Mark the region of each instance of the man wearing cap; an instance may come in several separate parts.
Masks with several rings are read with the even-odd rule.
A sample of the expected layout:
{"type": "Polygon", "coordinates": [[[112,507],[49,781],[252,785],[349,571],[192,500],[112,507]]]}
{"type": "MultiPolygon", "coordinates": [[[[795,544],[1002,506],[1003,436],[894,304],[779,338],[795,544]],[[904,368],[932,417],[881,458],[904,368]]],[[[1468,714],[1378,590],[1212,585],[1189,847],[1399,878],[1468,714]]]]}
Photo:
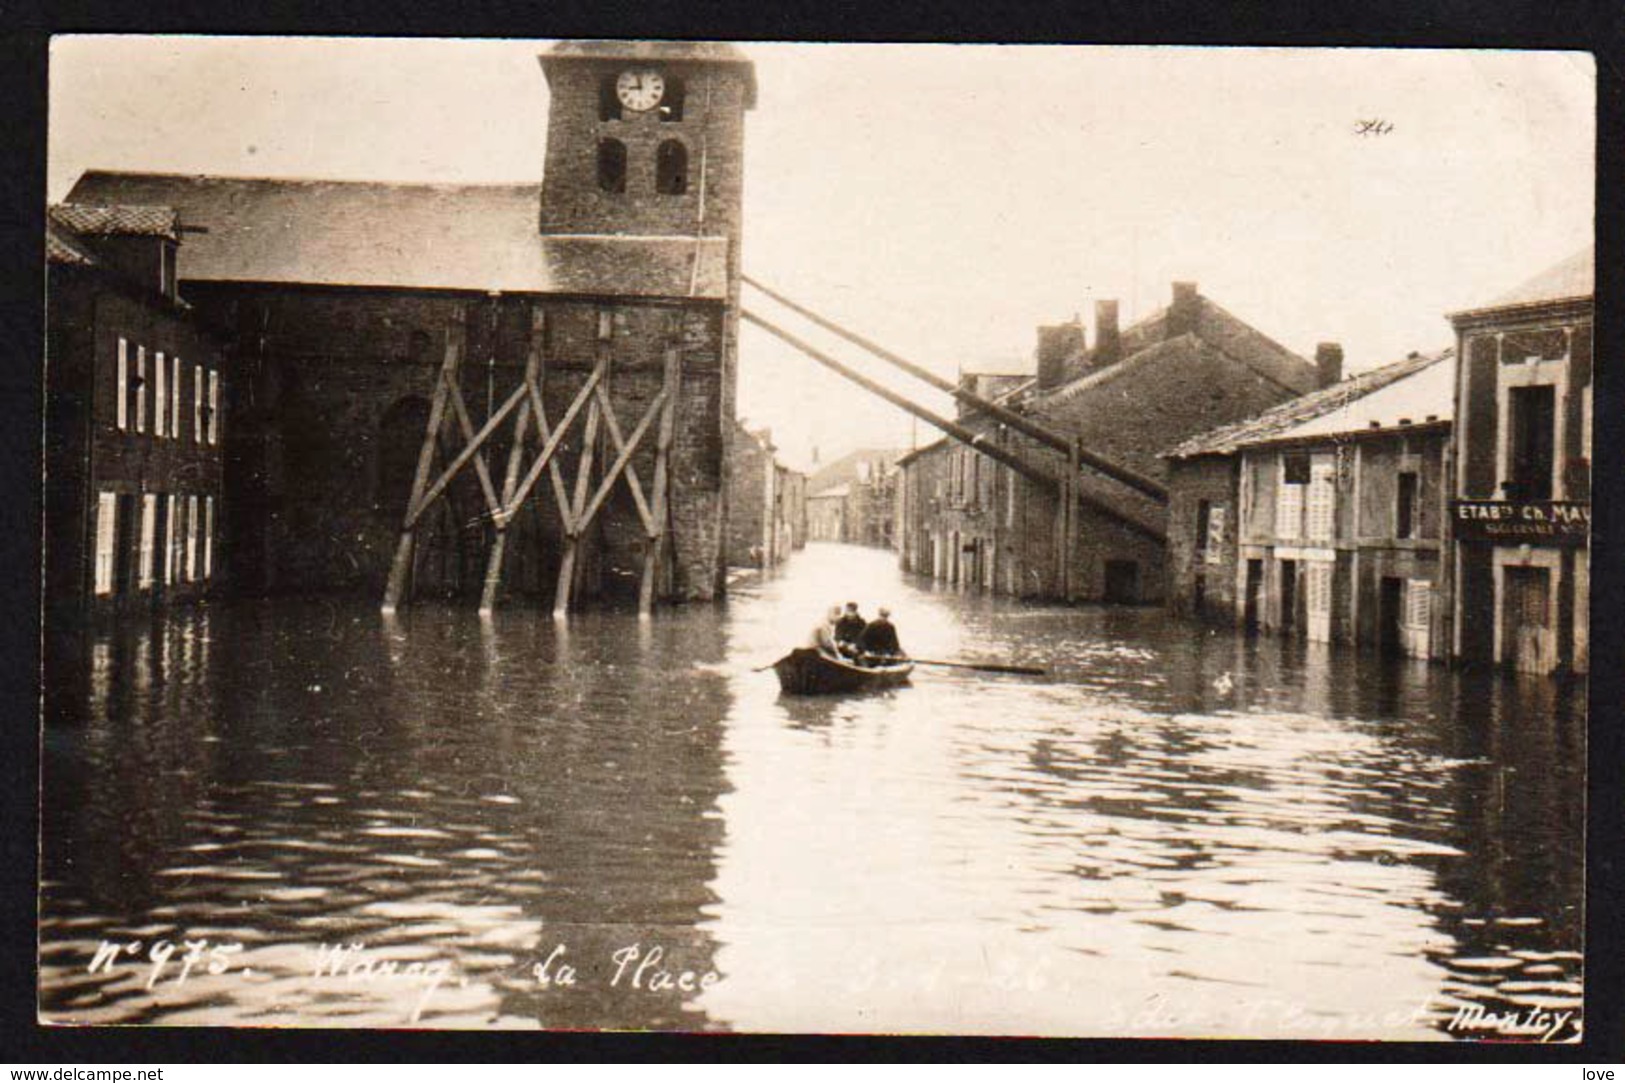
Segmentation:
{"type": "Polygon", "coordinates": [[[875,620],[868,622],[858,636],[856,646],[861,657],[868,659],[885,660],[904,656],[895,627],[889,619],[891,610],[881,607],[875,620]]]}

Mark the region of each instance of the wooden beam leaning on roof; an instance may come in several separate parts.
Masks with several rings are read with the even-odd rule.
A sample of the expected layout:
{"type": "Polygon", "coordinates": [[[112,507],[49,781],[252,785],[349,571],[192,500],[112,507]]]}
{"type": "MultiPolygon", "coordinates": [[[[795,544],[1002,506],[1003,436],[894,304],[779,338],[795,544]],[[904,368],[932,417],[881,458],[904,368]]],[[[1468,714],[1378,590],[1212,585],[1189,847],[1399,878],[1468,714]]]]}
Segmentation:
{"type": "MultiPolygon", "coordinates": [[[[998,445],[985,434],[975,432],[942,417],[854,370],[748,309],[741,309],[741,318],[762,328],[803,353],[863,388],[936,427],[952,438],[1008,467],[1022,476],[1042,486],[1052,494],[1062,495],[1061,481],[1052,474],[998,445]]],[[[1114,505],[1079,491],[1075,495],[1077,501],[1114,519],[1134,531],[1162,544],[1167,536],[1160,526],[1146,522],[1114,505]]]]}

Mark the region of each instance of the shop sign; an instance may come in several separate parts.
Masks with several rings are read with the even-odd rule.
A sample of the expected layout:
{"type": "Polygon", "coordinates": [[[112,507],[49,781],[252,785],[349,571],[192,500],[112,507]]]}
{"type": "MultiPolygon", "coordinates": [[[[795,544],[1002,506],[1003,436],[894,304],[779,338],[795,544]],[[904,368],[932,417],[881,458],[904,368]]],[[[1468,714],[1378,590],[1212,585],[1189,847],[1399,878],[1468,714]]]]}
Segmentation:
{"type": "Polygon", "coordinates": [[[1591,516],[1589,503],[1575,502],[1454,501],[1451,506],[1455,537],[1458,541],[1511,545],[1588,545],[1591,516]]]}

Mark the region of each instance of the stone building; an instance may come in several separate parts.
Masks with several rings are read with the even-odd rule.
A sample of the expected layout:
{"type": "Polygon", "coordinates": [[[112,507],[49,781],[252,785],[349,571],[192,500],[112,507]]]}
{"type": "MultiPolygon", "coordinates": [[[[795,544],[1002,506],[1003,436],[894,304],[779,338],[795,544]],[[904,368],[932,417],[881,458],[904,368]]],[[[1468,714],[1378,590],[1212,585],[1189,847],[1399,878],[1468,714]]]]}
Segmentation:
{"type": "Polygon", "coordinates": [[[164,204],[193,229],[180,292],[222,339],[242,374],[229,441],[224,527],[234,583],[247,591],[382,590],[399,540],[446,367],[467,406],[445,412],[428,473],[451,466],[464,436],[517,394],[529,359],[537,356],[546,417],[564,428],[550,470],[511,517],[493,515],[490,497],[516,438],[511,420],[489,433],[480,467],[497,476],[494,483],[464,468],[417,523],[410,575],[418,590],[464,596],[481,588],[499,523],[513,538],[504,585],[515,592],[552,591],[568,536],[583,535],[578,589],[588,597],[632,593],[656,556],[662,600],[711,599],[724,587],[728,455],[735,399],[744,117],[756,99],[752,64],[732,46],[703,43],[563,42],[540,57],[550,94],[544,180],[524,185],[418,185],[92,172],[80,178],[71,199],[164,204]],[[574,481],[578,511],[627,441],[626,477],[647,486],[664,475],[653,437],[637,445],[629,433],[669,383],[674,429],[669,442],[669,501],[616,482],[588,525],[566,531],[561,515],[574,481]],[[588,384],[596,379],[609,390],[603,416],[588,384]]]}
{"type": "Polygon", "coordinates": [[[1194,438],[1170,451],[1169,568],[1172,610],[1313,641],[1358,643],[1409,656],[1442,660],[1448,657],[1450,617],[1446,528],[1455,365],[1453,350],[1429,355],[1417,354],[1283,404],[1261,415],[1194,438]]]}
{"type": "Polygon", "coordinates": [[[1486,305],[1451,315],[1462,360],[1456,392],[1456,454],[1452,524],[1457,578],[1454,655],[1469,664],[1498,664],[1529,673],[1589,672],[1589,548],[1593,387],[1594,250],[1589,247],[1486,305]]]}
{"type": "Polygon", "coordinates": [[[731,462],[728,532],[728,562],[732,567],[770,568],[781,564],[805,539],[805,502],[804,477],[777,461],[769,429],[751,430],[736,422],[730,453],[731,462]]]}
{"type": "MultiPolygon", "coordinates": [[[[1018,381],[1002,374],[978,386],[996,396],[996,402],[1155,482],[1167,477],[1162,454],[1184,439],[1270,408],[1340,377],[1340,351],[1324,350],[1318,367],[1283,347],[1200,294],[1193,283],[1174,283],[1170,304],[1122,330],[1115,300],[1096,304],[1096,343],[1090,349],[1080,320],[1039,329],[1035,376],[1018,381]]],[[[902,464],[899,548],[904,569],[951,583],[1021,596],[1130,603],[1161,602],[1164,598],[1166,508],[1145,494],[1088,468],[1078,476],[1079,507],[1071,530],[1061,529],[1057,493],[960,443],[946,438],[906,456],[902,464]]],[[[961,411],[960,423],[1058,479],[1068,473],[1068,457],[973,411],[961,411]]]]}
{"type": "Polygon", "coordinates": [[[903,453],[897,450],[869,448],[853,451],[819,468],[809,476],[807,484],[807,531],[810,540],[836,542],[882,548],[893,548],[896,501],[897,464],[903,453]]]}
{"type": "Polygon", "coordinates": [[[173,207],[69,203],[48,208],[46,247],[48,267],[45,593],[49,624],[67,627],[89,616],[202,596],[213,590],[222,553],[217,532],[222,492],[223,401],[228,389],[221,346],[198,327],[176,292],[176,270],[183,232],[173,207]]]}

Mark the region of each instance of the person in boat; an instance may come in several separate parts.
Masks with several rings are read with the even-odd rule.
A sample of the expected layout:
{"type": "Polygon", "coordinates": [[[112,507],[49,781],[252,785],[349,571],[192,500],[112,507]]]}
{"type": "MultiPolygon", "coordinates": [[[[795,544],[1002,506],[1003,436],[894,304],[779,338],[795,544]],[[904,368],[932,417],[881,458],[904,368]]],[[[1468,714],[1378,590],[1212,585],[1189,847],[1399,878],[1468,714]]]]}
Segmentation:
{"type": "Polygon", "coordinates": [[[844,614],[840,615],[834,631],[835,639],[843,654],[854,658],[857,654],[857,642],[868,623],[860,615],[857,603],[848,601],[846,605],[844,614]]]}
{"type": "Polygon", "coordinates": [[[842,615],[841,607],[837,605],[831,608],[825,618],[818,623],[811,632],[807,646],[829,657],[836,658],[842,657],[836,635],[836,630],[842,615]]]}
{"type": "Polygon", "coordinates": [[[861,660],[870,665],[884,665],[906,657],[899,641],[895,627],[890,620],[890,610],[881,606],[875,620],[868,622],[858,637],[856,645],[861,660]]]}

